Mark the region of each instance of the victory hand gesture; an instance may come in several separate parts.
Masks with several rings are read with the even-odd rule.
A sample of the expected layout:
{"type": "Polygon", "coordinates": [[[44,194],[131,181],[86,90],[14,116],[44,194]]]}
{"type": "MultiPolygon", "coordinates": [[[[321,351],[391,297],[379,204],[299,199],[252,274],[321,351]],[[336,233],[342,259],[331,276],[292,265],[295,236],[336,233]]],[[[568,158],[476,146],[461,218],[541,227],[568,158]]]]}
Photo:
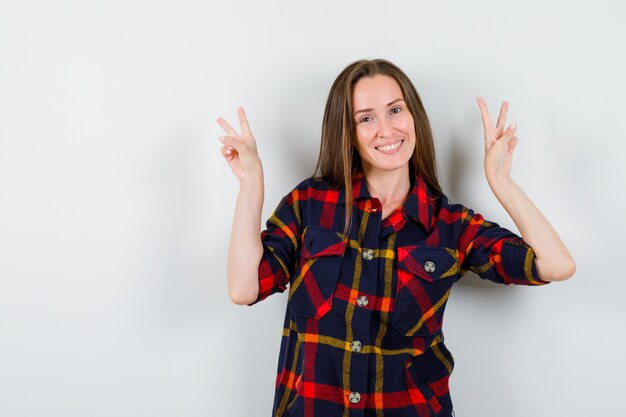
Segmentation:
{"type": "Polygon", "coordinates": [[[217,119],[217,123],[224,129],[227,135],[217,138],[225,145],[220,149],[222,154],[228,163],[232,171],[241,183],[245,180],[262,179],[262,165],[257,152],[256,142],[251,132],[243,107],[239,107],[238,112],[241,134],[239,134],[221,117],[217,119]]]}
{"type": "Polygon", "coordinates": [[[485,102],[481,97],[477,97],[477,101],[481,111],[484,130],[485,148],[485,155],[484,168],[488,181],[498,176],[510,177],[513,152],[518,140],[515,135],[517,125],[514,121],[505,131],[506,117],[508,109],[508,102],[504,101],[501,106],[496,127],[494,128],[485,102]]]}

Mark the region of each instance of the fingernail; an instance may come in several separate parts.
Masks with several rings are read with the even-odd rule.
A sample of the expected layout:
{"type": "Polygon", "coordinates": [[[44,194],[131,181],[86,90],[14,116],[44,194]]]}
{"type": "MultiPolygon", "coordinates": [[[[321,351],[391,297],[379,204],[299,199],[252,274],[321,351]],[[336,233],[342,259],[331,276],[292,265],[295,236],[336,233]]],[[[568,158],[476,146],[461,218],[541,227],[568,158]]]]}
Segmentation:
{"type": "Polygon", "coordinates": [[[514,122],[510,125],[510,129],[512,130],[516,129],[517,125],[516,122],[514,122]]]}
{"type": "Polygon", "coordinates": [[[224,136],[220,136],[219,138],[218,136],[218,140],[223,143],[225,141],[225,137],[224,136]]]}

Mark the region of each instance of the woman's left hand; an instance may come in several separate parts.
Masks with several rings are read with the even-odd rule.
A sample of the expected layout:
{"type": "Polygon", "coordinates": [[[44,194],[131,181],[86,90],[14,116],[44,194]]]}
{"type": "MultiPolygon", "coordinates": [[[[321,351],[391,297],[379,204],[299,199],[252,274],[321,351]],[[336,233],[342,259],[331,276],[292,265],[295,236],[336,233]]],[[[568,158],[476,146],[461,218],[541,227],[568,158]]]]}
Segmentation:
{"type": "Polygon", "coordinates": [[[493,126],[485,101],[481,97],[477,97],[477,101],[481,111],[484,130],[485,148],[485,154],[484,167],[487,180],[490,181],[494,178],[499,177],[510,178],[513,152],[518,140],[515,134],[517,125],[514,121],[505,131],[506,117],[508,109],[508,102],[504,101],[501,106],[496,127],[493,126]]]}

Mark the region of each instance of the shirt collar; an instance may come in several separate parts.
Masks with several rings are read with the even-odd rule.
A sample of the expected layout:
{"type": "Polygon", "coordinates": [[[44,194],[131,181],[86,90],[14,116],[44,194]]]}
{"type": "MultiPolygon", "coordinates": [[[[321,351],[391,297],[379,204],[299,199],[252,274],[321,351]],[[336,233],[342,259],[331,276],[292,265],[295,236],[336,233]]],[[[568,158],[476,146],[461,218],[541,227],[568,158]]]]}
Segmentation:
{"type": "MultiPolygon", "coordinates": [[[[411,190],[403,206],[407,216],[422,224],[428,233],[432,229],[431,225],[434,214],[433,194],[430,188],[421,175],[416,175],[410,164],[410,170],[411,190]]],[[[356,172],[352,174],[352,190],[354,199],[370,199],[372,197],[368,190],[363,172],[361,168],[357,168],[356,172]]]]}

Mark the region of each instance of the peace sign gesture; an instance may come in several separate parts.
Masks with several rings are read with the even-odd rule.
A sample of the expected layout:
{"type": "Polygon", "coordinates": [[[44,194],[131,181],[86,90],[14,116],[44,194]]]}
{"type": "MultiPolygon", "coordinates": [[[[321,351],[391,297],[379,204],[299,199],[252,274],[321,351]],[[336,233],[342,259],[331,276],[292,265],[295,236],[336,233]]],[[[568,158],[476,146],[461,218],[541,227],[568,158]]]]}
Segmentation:
{"type": "Polygon", "coordinates": [[[515,121],[504,131],[509,103],[505,101],[502,103],[496,126],[494,129],[485,101],[481,97],[477,97],[477,101],[481,111],[484,130],[485,148],[485,159],[484,163],[485,173],[489,181],[496,176],[501,176],[510,177],[513,152],[518,140],[514,135],[517,127],[515,121]]]}
{"type": "Polygon", "coordinates": [[[225,130],[226,135],[218,138],[224,146],[220,149],[222,154],[228,163],[232,171],[239,180],[241,182],[249,180],[262,180],[263,171],[261,162],[257,152],[256,142],[254,137],[251,132],[243,107],[239,107],[237,111],[241,130],[241,134],[238,134],[223,118],[219,117],[216,122],[225,130]]]}

